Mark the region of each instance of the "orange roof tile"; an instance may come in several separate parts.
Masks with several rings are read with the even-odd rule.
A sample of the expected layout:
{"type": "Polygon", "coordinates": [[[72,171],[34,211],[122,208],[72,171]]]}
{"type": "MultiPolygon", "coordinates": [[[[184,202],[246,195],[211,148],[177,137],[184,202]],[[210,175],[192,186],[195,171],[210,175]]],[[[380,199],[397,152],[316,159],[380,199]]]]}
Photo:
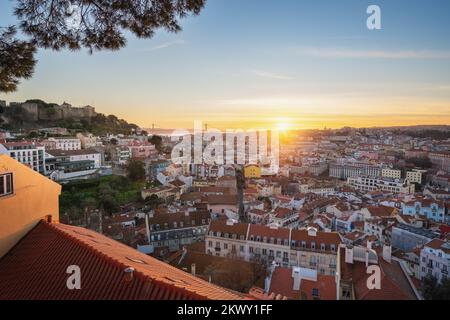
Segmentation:
{"type": "Polygon", "coordinates": [[[78,227],[61,224],[51,224],[41,221],[0,260],[0,299],[107,299],[117,300],[140,299],[241,299],[239,295],[209,283],[137,251],[132,248],[90,230],[78,227]],[[66,272],[68,265],[78,265],[81,270],[81,290],[69,290],[66,286],[66,282],[69,276],[66,272]],[[124,269],[134,267],[133,278],[126,282],[124,269]]]}

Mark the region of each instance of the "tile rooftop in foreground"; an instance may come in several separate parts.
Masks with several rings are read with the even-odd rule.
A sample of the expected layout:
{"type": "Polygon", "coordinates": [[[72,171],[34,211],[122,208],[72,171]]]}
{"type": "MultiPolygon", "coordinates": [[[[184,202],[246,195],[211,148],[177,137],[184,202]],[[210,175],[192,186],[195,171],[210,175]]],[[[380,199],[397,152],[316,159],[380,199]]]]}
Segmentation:
{"type": "Polygon", "coordinates": [[[179,300],[202,299],[219,299],[228,300],[243,299],[245,296],[209,283],[192,275],[139,252],[134,249],[93,231],[79,227],[60,224],[50,224],[42,220],[4,256],[0,260],[0,299],[36,299],[40,300],[53,299],[110,299],[115,300],[164,299],[179,300]],[[81,270],[81,290],[68,290],[66,283],[70,275],[66,271],[69,265],[78,265],[81,270]],[[129,278],[124,270],[128,268],[134,268],[133,277],[129,278]]]}

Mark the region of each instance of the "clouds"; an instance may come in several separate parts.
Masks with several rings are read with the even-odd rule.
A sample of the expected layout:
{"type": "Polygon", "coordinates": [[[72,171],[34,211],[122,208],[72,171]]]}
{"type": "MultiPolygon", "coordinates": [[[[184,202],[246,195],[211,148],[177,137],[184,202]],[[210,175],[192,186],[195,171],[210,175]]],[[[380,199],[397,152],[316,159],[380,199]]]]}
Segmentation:
{"type": "Polygon", "coordinates": [[[450,59],[450,51],[419,50],[392,51],[394,50],[363,50],[331,48],[322,48],[312,47],[310,48],[305,48],[300,50],[300,54],[314,57],[325,58],[340,58],[353,59],[357,58],[374,59],[433,59],[443,59],[445,60],[450,59]]]}
{"type": "Polygon", "coordinates": [[[175,40],[173,41],[165,42],[150,48],[139,50],[142,51],[148,52],[160,50],[174,46],[179,45],[185,44],[187,42],[183,40],[175,40]]]}

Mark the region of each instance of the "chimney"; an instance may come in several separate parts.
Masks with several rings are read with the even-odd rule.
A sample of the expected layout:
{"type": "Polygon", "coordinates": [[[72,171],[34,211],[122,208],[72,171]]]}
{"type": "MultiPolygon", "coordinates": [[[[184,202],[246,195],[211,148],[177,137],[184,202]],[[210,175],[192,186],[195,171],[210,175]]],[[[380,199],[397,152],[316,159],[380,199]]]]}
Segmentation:
{"type": "Polygon", "coordinates": [[[384,244],[383,249],[383,258],[386,262],[391,263],[391,256],[392,248],[390,244],[384,244]]]}
{"type": "Polygon", "coordinates": [[[131,282],[133,280],[134,274],[135,269],[133,267],[129,267],[125,269],[124,268],[124,273],[125,273],[124,277],[124,281],[127,282],[131,282]]]}
{"type": "Polygon", "coordinates": [[[293,290],[298,291],[300,290],[301,278],[300,269],[295,267],[294,267],[292,272],[292,276],[294,280],[293,286],[293,290]]]}
{"type": "Polygon", "coordinates": [[[196,274],[196,265],[197,264],[193,263],[191,265],[191,274],[195,276],[196,274]]]}
{"type": "Polygon", "coordinates": [[[231,226],[235,225],[234,224],[234,220],[232,219],[227,219],[226,224],[226,225],[231,226]]]}
{"type": "Polygon", "coordinates": [[[308,233],[308,237],[309,236],[315,237],[317,234],[317,229],[313,227],[308,227],[307,229],[308,233]]]}
{"type": "Polygon", "coordinates": [[[353,264],[353,247],[350,246],[346,246],[345,249],[345,263],[348,263],[353,264]]]}
{"type": "Polygon", "coordinates": [[[50,214],[46,216],[46,219],[48,223],[52,223],[52,214],[51,216],[50,214]]]}

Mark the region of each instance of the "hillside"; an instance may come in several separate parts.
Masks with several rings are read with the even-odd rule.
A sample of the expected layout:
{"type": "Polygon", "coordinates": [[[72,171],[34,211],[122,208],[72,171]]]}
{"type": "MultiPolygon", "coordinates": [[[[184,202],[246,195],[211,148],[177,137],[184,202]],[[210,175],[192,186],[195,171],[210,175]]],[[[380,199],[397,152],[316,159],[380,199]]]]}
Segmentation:
{"type": "Polygon", "coordinates": [[[50,103],[37,99],[31,99],[21,103],[12,103],[8,106],[3,108],[3,112],[0,115],[0,128],[11,130],[17,130],[21,129],[30,130],[51,127],[63,127],[75,132],[80,131],[87,131],[97,135],[109,133],[116,134],[128,134],[134,129],[138,128],[137,125],[129,123],[125,120],[117,118],[115,115],[105,115],[101,113],[97,113],[92,106],[74,107],[67,103],[60,104],[50,103]]]}

